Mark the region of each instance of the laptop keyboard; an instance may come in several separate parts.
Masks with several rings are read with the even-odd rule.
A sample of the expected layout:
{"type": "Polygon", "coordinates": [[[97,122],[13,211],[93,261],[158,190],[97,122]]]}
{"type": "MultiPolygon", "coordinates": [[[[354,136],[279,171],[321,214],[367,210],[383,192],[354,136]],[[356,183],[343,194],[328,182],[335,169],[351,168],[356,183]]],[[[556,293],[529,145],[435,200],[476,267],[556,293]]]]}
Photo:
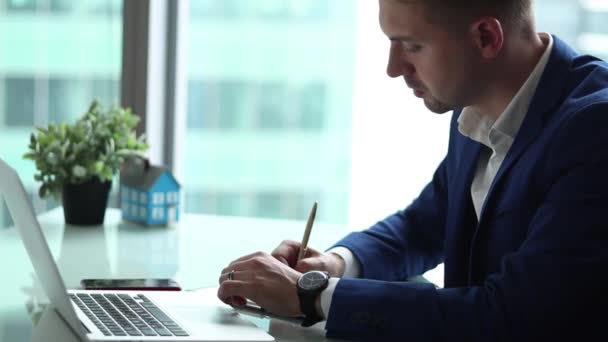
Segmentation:
{"type": "Polygon", "coordinates": [[[81,293],[77,294],[70,294],[71,299],[96,326],[105,336],[188,336],[184,329],[182,328],[170,318],[159,308],[143,295],[131,296],[127,294],[88,294],[81,293]]]}

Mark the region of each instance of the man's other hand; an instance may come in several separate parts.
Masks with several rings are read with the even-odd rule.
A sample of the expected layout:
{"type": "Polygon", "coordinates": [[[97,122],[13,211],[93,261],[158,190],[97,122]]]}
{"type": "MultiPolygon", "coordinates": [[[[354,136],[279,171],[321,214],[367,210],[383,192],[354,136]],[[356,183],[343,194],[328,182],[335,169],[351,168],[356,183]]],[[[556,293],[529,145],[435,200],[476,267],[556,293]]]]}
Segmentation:
{"type": "Polygon", "coordinates": [[[274,314],[290,317],[301,316],[301,312],[297,292],[297,281],[302,274],[267,253],[257,252],[237,259],[224,268],[219,279],[220,285],[218,292],[219,299],[230,305],[241,306],[245,304],[245,298],[250,299],[267,311],[274,314]]]}
{"type": "Polygon", "coordinates": [[[304,257],[297,263],[297,258],[301,244],[298,242],[289,240],[285,240],[270,254],[284,264],[291,267],[299,272],[304,273],[313,270],[327,271],[331,277],[340,277],[344,274],[345,264],[344,260],[338,254],[324,252],[320,252],[310,247],[307,248],[304,257]]]}

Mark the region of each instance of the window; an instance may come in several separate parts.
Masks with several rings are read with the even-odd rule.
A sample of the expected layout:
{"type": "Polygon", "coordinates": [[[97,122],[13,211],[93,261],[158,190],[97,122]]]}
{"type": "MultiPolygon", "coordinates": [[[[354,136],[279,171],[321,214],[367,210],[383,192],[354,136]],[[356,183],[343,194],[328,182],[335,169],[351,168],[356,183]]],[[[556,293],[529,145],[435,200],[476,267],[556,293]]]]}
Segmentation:
{"type": "Polygon", "coordinates": [[[313,82],[302,85],[298,90],[296,101],[295,105],[297,109],[298,118],[298,126],[307,130],[319,131],[323,129],[327,108],[326,98],[328,94],[325,85],[321,82],[313,82]]]}
{"type": "Polygon", "coordinates": [[[549,32],[557,35],[571,45],[583,53],[589,53],[604,59],[608,59],[608,7],[605,1],[599,0],[588,0],[572,1],[562,0],[558,1],[552,0],[537,0],[534,4],[539,30],[549,32]]]}
{"type": "Polygon", "coordinates": [[[30,127],[34,125],[34,78],[18,78],[6,77],[4,86],[5,92],[4,98],[5,102],[4,114],[5,120],[5,125],[9,127],[30,127]]]}
{"type": "Polygon", "coordinates": [[[5,5],[7,10],[12,12],[27,11],[32,11],[36,9],[36,5],[37,1],[35,0],[8,0],[5,5]]]}
{"type": "Polygon", "coordinates": [[[289,115],[290,113],[288,104],[294,103],[287,98],[288,94],[287,84],[277,82],[275,83],[263,83],[259,85],[257,96],[257,106],[256,110],[259,117],[257,124],[257,128],[260,130],[277,130],[286,128],[286,122],[289,121],[289,115]]]}
{"type": "Polygon", "coordinates": [[[140,195],[139,199],[139,203],[144,204],[148,203],[147,202],[147,200],[148,194],[145,192],[141,192],[140,195]]]}
{"type": "Polygon", "coordinates": [[[167,195],[167,203],[170,204],[174,204],[178,202],[178,193],[176,192],[168,192],[167,195]]]}
{"type": "Polygon", "coordinates": [[[353,94],[352,79],[355,52],[356,6],[351,0],[267,0],[263,1],[206,0],[190,2],[190,18],[188,38],[188,113],[183,155],[184,167],[185,211],[189,212],[305,219],[314,200],[321,202],[318,219],[331,222],[346,223],[348,215],[350,148],[351,106],[353,94]],[[307,203],[300,206],[299,198],[306,198],[307,203]],[[310,197],[310,193],[319,194],[321,198],[310,197]]]}
{"type": "Polygon", "coordinates": [[[250,1],[228,0],[198,0],[190,2],[191,12],[193,17],[202,20],[206,18],[211,19],[223,18],[226,20],[252,19],[257,20],[315,20],[327,19],[329,12],[329,5],[330,1],[324,0],[267,0],[254,2],[250,1]]]}
{"type": "Polygon", "coordinates": [[[164,193],[160,192],[157,192],[153,193],[153,204],[156,205],[160,205],[164,204],[164,193]]]}
{"type": "Polygon", "coordinates": [[[123,202],[124,202],[128,201],[129,197],[129,188],[125,186],[124,185],[121,189],[121,197],[123,202]]]}
{"type": "MultiPolygon", "coordinates": [[[[35,125],[43,125],[50,121],[71,120],[85,111],[89,102],[98,97],[105,101],[118,103],[119,83],[121,67],[122,21],[122,0],[67,1],[63,0],[8,0],[0,2],[0,88],[0,157],[15,168],[20,175],[28,192],[37,194],[39,185],[34,182],[33,176],[35,169],[33,162],[22,159],[35,125]]],[[[37,213],[59,205],[55,200],[41,201],[37,195],[33,195],[33,203],[37,213]]],[[[109,202],[116,203],[115,191],[109,202]]]]}
{"type": "Polygon", "coordinates": [[[152,211],[152,219],[155,220],[163,220],[164,218],[164,209],[162,208],[153,208],[152,211]]]}

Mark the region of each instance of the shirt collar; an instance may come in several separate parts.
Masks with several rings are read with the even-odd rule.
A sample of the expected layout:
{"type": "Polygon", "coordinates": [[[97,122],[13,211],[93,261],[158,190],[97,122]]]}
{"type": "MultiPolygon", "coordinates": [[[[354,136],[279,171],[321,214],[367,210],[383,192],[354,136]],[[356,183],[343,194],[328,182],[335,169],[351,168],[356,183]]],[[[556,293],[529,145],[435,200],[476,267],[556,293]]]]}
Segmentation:
{"type": "Polygon", "coordinates": [[[553,39],[551,35],[546,33],[538,33],[546,47],[544,53],[526,81],[518,91],[506,108],[496,121],[485,116],[470,107],[465,107],[462,112],[458,120],[458,128],[460,133],[489,147],[496,153],[505,156],[512,144],[519,129],[527,113],[538,84],[550,57],[553,45],[553,39]]]}

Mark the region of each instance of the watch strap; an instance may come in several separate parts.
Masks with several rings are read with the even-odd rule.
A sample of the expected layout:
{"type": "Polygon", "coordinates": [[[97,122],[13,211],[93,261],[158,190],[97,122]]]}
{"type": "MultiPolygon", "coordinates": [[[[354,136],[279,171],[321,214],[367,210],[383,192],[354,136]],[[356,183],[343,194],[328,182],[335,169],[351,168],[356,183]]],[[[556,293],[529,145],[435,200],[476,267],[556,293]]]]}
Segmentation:
{"type": "Polygon", "coordinates": [[[316,301],[322,290],[317,292],[305,293],[300,293],[300,308],[304,315],[304,318],[302,322],[302,327],[308,327],[313,325],[318,322],[323,320],[323,317],[319,315],[316,309],[316,301]]]}

